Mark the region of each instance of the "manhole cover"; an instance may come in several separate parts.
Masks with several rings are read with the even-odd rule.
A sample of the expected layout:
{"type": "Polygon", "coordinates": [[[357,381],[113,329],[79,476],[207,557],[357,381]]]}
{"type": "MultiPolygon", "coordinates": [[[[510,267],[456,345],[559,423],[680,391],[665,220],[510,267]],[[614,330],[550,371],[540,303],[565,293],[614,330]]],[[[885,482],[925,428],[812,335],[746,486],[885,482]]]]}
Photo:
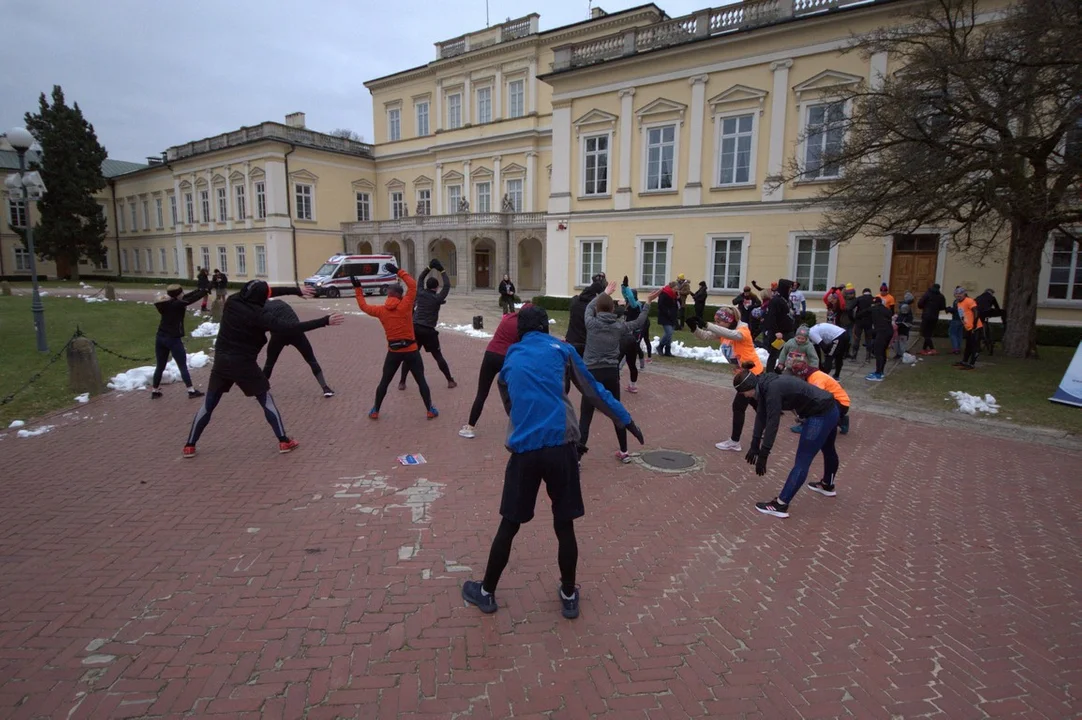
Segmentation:
{"type": "Polygon", "coordinates": [[[659,450],[642,453],[639,458],[642,463],[654,469],[665,471],[681,471],[693,469],[698,465],[697,459],[690,454],[678,451],[666,450],[659,450]]]}

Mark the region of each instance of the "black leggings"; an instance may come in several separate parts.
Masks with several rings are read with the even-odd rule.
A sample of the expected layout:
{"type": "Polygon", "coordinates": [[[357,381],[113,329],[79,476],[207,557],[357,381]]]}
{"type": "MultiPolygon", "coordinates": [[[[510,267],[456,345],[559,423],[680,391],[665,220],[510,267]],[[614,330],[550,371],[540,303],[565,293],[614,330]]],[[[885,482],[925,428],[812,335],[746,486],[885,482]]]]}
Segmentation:
{"type": "Polygon", "coordinates": [[[302,356],[309,365],[313,374],[322,388],[327,385],[310,342],[303,333],[292,334],[272,333],[268,342],[266,358],[262,372],[269,381],[274,367],[283,349],[288,346],[293,346],[302,356]]]}
{"type": "Polygon", "coordinates": [[[637,362],[639,358],[643,357],[643,352],[637,336],[633,338],[623,340],[621,348],[622,350],[621,359],[625,361],[629,369],[630,383],[636,383],[638,378],[639,372],[637,362]]]}
{"type": "MultiPolygon", "coordinates": [[[[616,400],[620,401],[620,373],[619,368],[606,367],[589,370],[598,382],[610,392],[616,400]]],[[[588,439],[594,411],[594,404],[583,396],[580,407],[580,447],[587,447],[588,439]]],[[[623,427],[615,427],[620,451],[627,452],[627,430],[623,427]]]]}
{"type": "Polygon", "coordinates": [[[493,382],[498,375],[503,366],[505,355],[486,350],[483,358],[479,373],[477,392],[470,413],[468,423],[471,427],[476,425],[480,417],[493,382]]]}
{"type": "MultiPolygon", "coordinates": [[[[426,350],[436,361],[437,366],[448,382],[452,382],[453,378],[448,364],[442,353],[438,340],[438,333],[433,329],[415,325],[414,328],[419,347],[426,350]],[[429,339],[435,335],[435,340],[429,339]]],[[[409,370],[405,364],[402,368],[399,383],[400,388],[404,387],[409,370]]]]}
{"type": "Polygon", "coordinates": [[[732,430],[730,438],[733,442],[739,442],[745,422],[745,418],[748,406],[757,409],[757,402],[753,399],[748,398],[741,393],[737,391],[732,404],[732,430]]]}
{"type": "Polygon", "coordinates": [[[845,360],[848,354],[850,344],[848,331],[838,337],[831,343],[824,343],[817,348],[821,351],[821,369],[824,373],[831,374],[833,369],[833,377],[838,380],[845,360]]]}
{"type": "Polygon", "coordinates": [[[852,331],[854,335],[851,347],[851,358],[855,360],[859,353],[862,343],[868,354],[872,354],[872,328],[859,325],[855,325],[852,331]]]}
{"type": "Polygon", "coordinates": [[[923,350],[934,350],[935,346],[933,341],[933,337],[938,321],[938,317],[932,318],[922,319],[921,324],[921,333],[923,337],[923,350]]]}
{"type": "Polygon", "coordinates": [[[422,360],[418,350],[407,352],[394,352],[388,351],[385,358],[382,377],[376,391],[374,410],[378,412],[384,399],[389,386],[400,366],[404,366],[413,376],[416,382],[426,410],[432,407],[430,391],[425,378],[422,360]]]}
{"type": "Polygon", "coordinates": [[[878,332],[871,344],[871,352],[875,359],[876,365],[876,374],[884,374],[887,357],[887,350],[891,341],[891,333],[883,332],[878,332]]]}
{"type": "Polygon", "coordinates": [[[965,342],[962,362],[975,365],[978,359],[982,336],[982,328],[976,328],[965,333],[965,342]]]}
{"type": "Polygon", "coordinates": [[[193,387],[186,361],[186,350],[181,339],[158,334],[155,343],[156,366],[153,377],[152,388],[157,389],[160,385],[163,373],[171,354],[177,365],[183,381],[188,388],[193,387]]]}
{"type": "MultiPolygon", "coordinates": [[[[509,560],[513,540],[522,525],[503,518],[493,541],[482,585],[483,589],[490,594],[495,592],[501,576],[509,560]]],[[[568,597],[575,591],[578,554],[577,541],[574,530],[573,520],[554,521],[554,528],[558,542],[558,563],[561,575],[561,589],[568,597]]]]}
{"type": "MultiPolygon", "coordinates": [[[[208,390],[205,396],[204,401],[194,417],[187,443],[194,446],[209,423],[213,412],[223,396],[221,392],[208,390]]],[[[269,392],[264,392],[254,396],[263,410],[266,418],[279,441],[288,441],[282,417],[269,392]]]]}

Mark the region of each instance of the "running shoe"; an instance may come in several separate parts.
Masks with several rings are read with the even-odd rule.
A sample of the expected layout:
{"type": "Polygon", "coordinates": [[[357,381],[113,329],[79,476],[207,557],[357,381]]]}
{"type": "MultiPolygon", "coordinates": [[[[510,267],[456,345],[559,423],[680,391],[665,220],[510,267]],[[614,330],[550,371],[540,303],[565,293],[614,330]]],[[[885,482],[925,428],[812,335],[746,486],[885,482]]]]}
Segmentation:
{"type": "Polygon", "coordinates": [[[739,441],[734,441],[730,439],[715,444],[715,447],[720,450],[739,452],[741,452],[742,448],[739,441]]]}
{"type": "Polygon", "coordinates": [[[462,596],[465,601],[478,607],[483,613],[490,614],[496,612],[498,608],[494,594],[483,595],[481,582],[471,580],[463,583],[462,590],[462,596]]]}
{"type": "Polygon", "coordinates": [[[808,488],[813,491],[828,497],[835,497],[837,494],[835,489],[835,485],[832,484],[828,485],[822,482],[812,482],[807,485],[808,488]]]}
{"type": "Polygon", "coordinates": [[[279,441],[279,450],[280,454],[286,454],[291,452],[299,446],[299,442],[290,438],[285,441],[279,441]]]}
{"type": "Polygon", "coordinates": [[[163,397],[163,393],[159,390],[152,390],[151,395],[151,399],[159,399],[163,397]]]}
{"type": "Polygon", "coordinates": [[[448,381],[448,389],[453,389],[457,387],[457,382],[452,379],[448,381]]]}
{"type": "Polygon", "coordinates": [[[616,450],[615,455],[616,459],[625,464],[631,463],[633,458],[630,453],[622,451],[616,450]]]}
{"type": "Polygon", "coordinates": [[[323,394],[325,398],[331,398],[335,396],[335,392],[328,386],[323,386],[323,394]]]}
{"type": "Polygon", "coordinates": [[[196,455],[196,447],[193,445],[184,445],[182,452],[182,458],[187,459],[194,458],[196,455]]]}
{"type": "Polygon", "coordinates": [[[872,372],[863,378],[868,381],[876,382],[880,382],[884,380],[884,375],[876,372],[872,372]]]}
{"type": "Polygon", "coordinates": [[[406,383],[404,382],[400,382],[397,387],[398,387],[398,390],[403,391],[406,389],[406,383]]]}
{"type": "Polygon", "coordinates": [[[379,410],[373,407],[368,414],[369,419],[374,420],[379,420],[379,410]]]}
{"type": "Polygon", "coordinates": [[[627,392],[634,394],[638,393],[638,389],[635,385],[631,384],[632,385],[629,385],[625,388],[627,392]]]}
{"type": "Polygon", "coordinates": [[[760,502],[755,504],[755,509],[761,513],[781,518],[789,518],[788,509],[789,505],[780,503],[777,499],[767,502],[760,502]]]}
{"type": "Polygon", "coordinates": [[[197,389],[193,389],[188,391],[188,395],[189,399],[193,399],[205,396],[203,392],[197,389]]]}
{"type": "Polygon", "coordinates": [[[790,427],[791,432],[796,433],[801,433],[803,425],[801,424],[797,424],[790,427]]]}
{"type": "Polygon", "coordinates": [[[576,619],[579,615],[579,603],[580,595],[579,588],[576,587],[570,598],[565,596],[561,587],[558,587],[558,593],[562,607],[562,614],[565,619],[576,619]]]}
{"type": "Polygon", "coordinates": [[[427,419],[431,420],[437,418],[439,414],[438,410],[433,406],[428,409],[427,414],[427,419]]]}
{"type": "Polygon", "coordinates": [[[476,436],[475,432],[473,427],[467,424],[462,427],[458,433],[460,437],[471,439],[475,438],[476,436]]]}

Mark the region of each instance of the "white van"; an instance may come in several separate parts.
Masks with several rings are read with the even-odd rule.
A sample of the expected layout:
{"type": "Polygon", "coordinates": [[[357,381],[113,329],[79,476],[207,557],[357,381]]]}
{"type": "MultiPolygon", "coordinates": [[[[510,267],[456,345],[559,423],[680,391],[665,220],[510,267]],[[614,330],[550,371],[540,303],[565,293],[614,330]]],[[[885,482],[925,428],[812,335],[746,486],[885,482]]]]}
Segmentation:
{"type": "Polygon", "coordinates": [[[388,263],[398,264],[397,259],[391,254],[379,255],[334,255],[310,277],[304,280],[304,285],[315,289],[317,296],[333,298],[338,298],[343,295],[351,296],[354,291],[350,277],[355,276],[361,280],[366,295],[374,293],[386,295],[387,287],[398,282],[397,277],[384,271],[384,265],[388,263]]]}

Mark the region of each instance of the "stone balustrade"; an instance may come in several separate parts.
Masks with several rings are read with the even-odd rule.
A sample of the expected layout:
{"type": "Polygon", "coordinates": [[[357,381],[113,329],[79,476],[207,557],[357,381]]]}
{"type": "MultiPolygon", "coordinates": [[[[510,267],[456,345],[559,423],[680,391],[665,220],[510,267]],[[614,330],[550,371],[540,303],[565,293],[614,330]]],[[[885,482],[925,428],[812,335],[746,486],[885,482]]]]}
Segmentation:
{"type": "Polygon", "coordinates": [[[296,128],[273,122],[265,122],[258,126],[243,128],[239,130],[169,148],[166,152],[166,161],[172,161],[200,154],[237,146],[259,140],[277,140],[318,149],[340,152],[367,158],[373,157],[372,145],[345,138],[330,135],[302,128],[296,128]]]}
{"type": "Polygon", "coordinates": [[[459,213],[443,215],[413,216],[390,220],[342,223],[342,233],[349,235],[441,229],[451,230],[485,228],[544,228],[546,224],[546,214],[541,212],[532,213],[459,213]]]}

